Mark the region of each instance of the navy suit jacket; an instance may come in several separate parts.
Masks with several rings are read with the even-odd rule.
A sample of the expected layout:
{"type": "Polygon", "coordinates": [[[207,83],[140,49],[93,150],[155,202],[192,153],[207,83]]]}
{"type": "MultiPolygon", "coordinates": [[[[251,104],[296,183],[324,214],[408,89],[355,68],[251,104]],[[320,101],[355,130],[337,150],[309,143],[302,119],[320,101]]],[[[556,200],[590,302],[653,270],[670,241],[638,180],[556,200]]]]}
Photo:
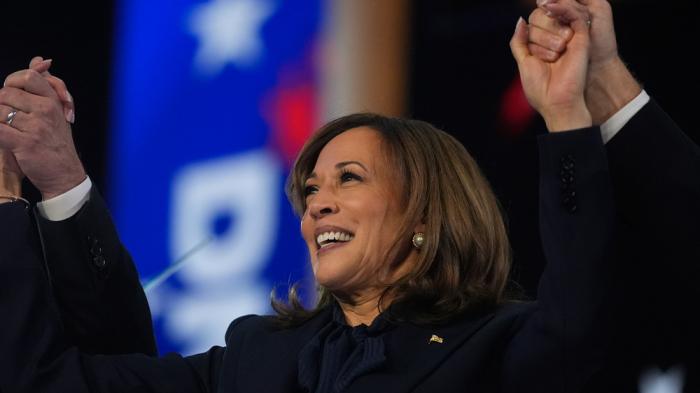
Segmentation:
{"type": "MultiPolygon", "coordinates": [[[[586,391],[638,392],[638,375],[647,367],[681,365],[686,369],[686,392],[697,389],[699,326],[688,312],[700,295],[700,286],[696,285],[700,255],[700,151],[652,100],[606,146],[617,213],[616,219],[609,218],[607,208],[600,210],[601,216],[591,218],[591,206],[605,203],[607,188],[601,178],[599,150],[595,136],[572,133],[545,136],[541,141],[541,230],[548,266],[541,283],[538,303],[514,304],[479,314],[465,315],[442,327],[402,325],[386,338],[388,362],[384,371],[360,378],[350,387],[350,391],[462,391],[575,391],[585,385],[586,391]],[[594,233],[607,221],[619,221],[622,230],[594,233]],[[442,344],[425,344],[432,333],[445,338],[442,344]],[[605,239],[616,235],[614,251],[605,239]],[[574,175],[574,185],[562,180],[568,175],[574,175]],[[598,202],[589,199],[591,191],[597,193],[598,202]],[[604,264],[614,252],[614,263],[604,264]],[[593,138],[582,144],[581,138],[593,138]]],[[[74,218],[56,224],[38,218],[66,343],[76,345],[84,353],[155,353],[149,311],[128,254],[121,246],[99,194],[94,192],[90,203],[74,218]]],[[[246,317],[233,323],[227,335],[228,351],[214,347],[209,353],[182,360],[175,356],[157,361],[132,355],[119,360],[107,370],[85,368],[85,381],[121,379],[120,389],[100,387],[100,391],[139,389],[166,391],[296,391],[296,355],[300,347],[328,320],[328,313],[324,313],[298,329],[278,330],[267,317],[246,317]],[[193,377],[199,387],[186,388],[187,382],[174,377],[173,367],[188,381],[193,377]],[[114,376],[122,367],[132,371],[114,376]]],[[[112,359],[86,358],[86,364],[111,364],[112,359]]]]}
{"type": "Polygon", "coordinates": [[[639,376],[649,369],[679,367],[683,369],[685,380],[684,392],[700,392],[700,324],[695,312],[700,294],[700,198],[700,148],[684,134],[653,99],[636,115],[606,145],[616,207],[619,217],[618,255],[613,273],[615,286],[610,298],[614,303],[613,347],[604,369],[604,375],[600,375],[589,391],[639,392],[639,376]]]}
{"type": "MultiPolygon", "coordinates": [[[[15,203],[0,205],[0,292],[0,315],[6,316],[0,336],[0,392],[300,392],[297,380],[299,350],[329,319],[328,309],[297,328],[280,329],[270,317],[246,316],[233,321],[226,335],[226,348],[215,347],[206,353],[185,358],[174,354],[158,358],[146,354],[94,355],[109,337],[129,343],[129,338],[118,331],[123,322],[142,352],[151,352],[152,334],[149,328],[139,331],[150,320],[131,260],[119,241],[101,197],[94,191],[90,200],[76,216],[55,227],[39,220],[51,278],[47,276],[33,222],[24,207],[15,203]],[[89,316],[95,308],[104,308],[108,304],[110,317],[100,314],[89,316]],[[62,234],[55,232],[63,223],[74,226],[62,234]],[[94,300],[86,290],[82,279],[89,281],[94,300]],[[62,237],[67,244],[51,244],[62,237]],[[77,345],[85,345],[88,353],[77,345]]],[[[385,334],[386,362],[382,368],[356,378],[346,392],[434,392],[438,391],[569,392],[580,391],[598,372],[607,355],[612,318],[609,298],[615,249],[616,217],[606,155],[597,127],[543,136],[540,140],[541,162],[541,232],[548,264],[541,280],[537,302],[505,304],[491,310],[457,316],[450,322],[439,326],[418,326],[404,322],[385,334]],[[444,339],[442,343],[429,342],[433,333],[444,339]]]]}

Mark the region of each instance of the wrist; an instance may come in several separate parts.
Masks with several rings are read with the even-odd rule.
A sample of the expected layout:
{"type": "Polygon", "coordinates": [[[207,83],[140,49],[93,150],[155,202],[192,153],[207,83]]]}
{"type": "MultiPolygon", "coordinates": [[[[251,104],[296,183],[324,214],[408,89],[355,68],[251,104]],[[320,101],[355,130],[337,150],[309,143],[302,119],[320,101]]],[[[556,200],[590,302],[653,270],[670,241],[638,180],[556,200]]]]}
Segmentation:
{"type": "Polygon", "coordinates": [[[44,187],[44,189],[40,190],[42,197],[44,201],[54,198],[63,194],[69,191],[81,183],[87,178],[87,174],[83,171],[80,173],[76,173],[76,175],[68,179],[64,179],[61,183],[56,184],[49,187],[44,187]]]}
{"type": "Polygon", "coordinates": [[[598,64],[591,64],[588,74],[588,78],[585,93],[586,104],[591,114],[594,124],[599,125],[605,122],[639,94],[642,89],[640,85],[634,78],[622,60],[618,55],[608,61],[598,64]]]}
{"type": "Polygon", "coordinates": [[[543,116],[548,130],[551,132],[559,132],[590,127],[593,124],[592,117],[586,106],[582,104],[572,108],[553,108],[547,115],[543,116]]]}

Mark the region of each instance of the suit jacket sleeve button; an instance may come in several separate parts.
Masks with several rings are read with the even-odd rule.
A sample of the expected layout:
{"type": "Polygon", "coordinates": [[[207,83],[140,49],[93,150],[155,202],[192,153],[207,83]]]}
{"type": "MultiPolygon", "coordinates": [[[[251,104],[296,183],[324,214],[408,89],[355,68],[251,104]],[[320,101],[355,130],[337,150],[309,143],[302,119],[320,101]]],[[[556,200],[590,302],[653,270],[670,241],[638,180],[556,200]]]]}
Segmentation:
{"type": "Polygon", "coordinates": [[[93,262],[94,266],[100,270],[104,268],[106,265],[106,259],[101,255],[97,255],[93,257],[93,262]]]}
{"type": "Polygon", "coordinates": [[[103,250],[102,249],[100,246],[96,245],[90,249],[90,251],[91,255],[96,256],[102,255],[103,250]]]}

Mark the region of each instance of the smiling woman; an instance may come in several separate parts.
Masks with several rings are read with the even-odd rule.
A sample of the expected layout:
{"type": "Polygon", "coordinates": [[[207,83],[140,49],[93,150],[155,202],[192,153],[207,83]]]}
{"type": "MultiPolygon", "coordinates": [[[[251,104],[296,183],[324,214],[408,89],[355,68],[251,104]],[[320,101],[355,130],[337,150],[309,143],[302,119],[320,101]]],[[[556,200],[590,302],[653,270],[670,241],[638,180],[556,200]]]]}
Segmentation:
{"type": "Polygon", "coordinates": [[[334,295],[342,300],[351,325],[368,324],[391,303],[387,318],[422,323],[443,322],[467,310],[498,305],[502,301],[510,264],[510,252],[504,222],[496,199],[475,162],[463,146],[448,134],[424,122],[364,113],[346,116],[329,123],[312,136],[299,155],[288,183],[288,195],[296,211],[302,218],[302,231],[310,253],[313,270],[321,289],[320,300],[315,310],[307,312],[295,296],[296,291],[290,291],[290,307],[278,301],[273,303],[280,317],[291,323],[303,322],[334,301],[334,295]],[[330,245],[320,244],[317,237],[327,232],[340,232],[352,236],[352,241],[330,245]],[[412,244],[413,235],[422,233],[425,240],[419,249],[412,244]]]}
{"type": "Polygon", "coordinates": [[[290,392],[578,392],[591,385],[594,391],[629,391],[594,385],[607,363],[615,323],[614,272],[622,243],[604,141],[612,138],[611,161],[628,163],[636,157],[658,157],[655,177],[635,167],[617,168],[618,188],[628,192],[630,206],[666,204],[668,200],[683,202],[697,227],[699,152],[641,89],[614,51],[606,52],[610,68],[592,67],[600,58],[588,53],[591,33],[614,45],[612,17],[606,0],[589,0],[597,16],[592,23],[588,8],[572,0],[560,0],[532,13],[530,26],[519,20],[511,44],[529,102],[543,115],[550,133],[540,137],[540,228],[547,264],[534,302],[509,301],[504,294],[511,260],[505,226],[497,201],[473,159],[455,139],[425,122],[364,113],[346,116],[325,125],[304,146],[295,163],[288,185],[289,198],[302,220],[302,232],[321,293],[317,307],[306,312],[292,291],[289,304],[275,301],[276,316],[245,315],[232,321],[226,334],[226,345],[194,356],[153,356],[149,311],[132,261],[117,235],[103,200],[87,179],[73,186],[84,174],[73,146],[61,96],[66,87],[46,73],[47,64],[10,75],[0,93],[0,170],[0,313],[5,318],[0,332],[0,389],[4,392],[290,392]],[[38,213],[32,218],[17,196],[23,174],[51,196],[79,196],[75,211],[54,222],[38,213]],[[569,39],[566,50],[550,63],[532,55],[533,44],[546,44],[563,31],[569,39]],[[605,114],[588,107],[586,93],[595,95],[605,114]],[[641,188],[662,198],[651,203],[636,192],[641,188]],[[599,127],[592,126],[592,117],[614,115],[599,127]],[[631,187],[618,179],[642,179],[643,186],[631,187]],[[549,17],[563,14],[566,26],[549,17]]]}

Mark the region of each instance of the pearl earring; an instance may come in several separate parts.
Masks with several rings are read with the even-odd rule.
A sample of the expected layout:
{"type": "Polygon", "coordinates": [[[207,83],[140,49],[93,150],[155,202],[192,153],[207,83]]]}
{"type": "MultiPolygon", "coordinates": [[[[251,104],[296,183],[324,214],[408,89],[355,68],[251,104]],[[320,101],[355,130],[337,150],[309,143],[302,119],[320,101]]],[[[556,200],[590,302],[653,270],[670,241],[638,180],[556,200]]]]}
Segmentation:
{"type": "Polygon", "coordinates": [[[415,248],[420,250],[425,241],[425,237],[423,232],[418,232],[414,234],[412,238],[412,242],[415,248]]]}

